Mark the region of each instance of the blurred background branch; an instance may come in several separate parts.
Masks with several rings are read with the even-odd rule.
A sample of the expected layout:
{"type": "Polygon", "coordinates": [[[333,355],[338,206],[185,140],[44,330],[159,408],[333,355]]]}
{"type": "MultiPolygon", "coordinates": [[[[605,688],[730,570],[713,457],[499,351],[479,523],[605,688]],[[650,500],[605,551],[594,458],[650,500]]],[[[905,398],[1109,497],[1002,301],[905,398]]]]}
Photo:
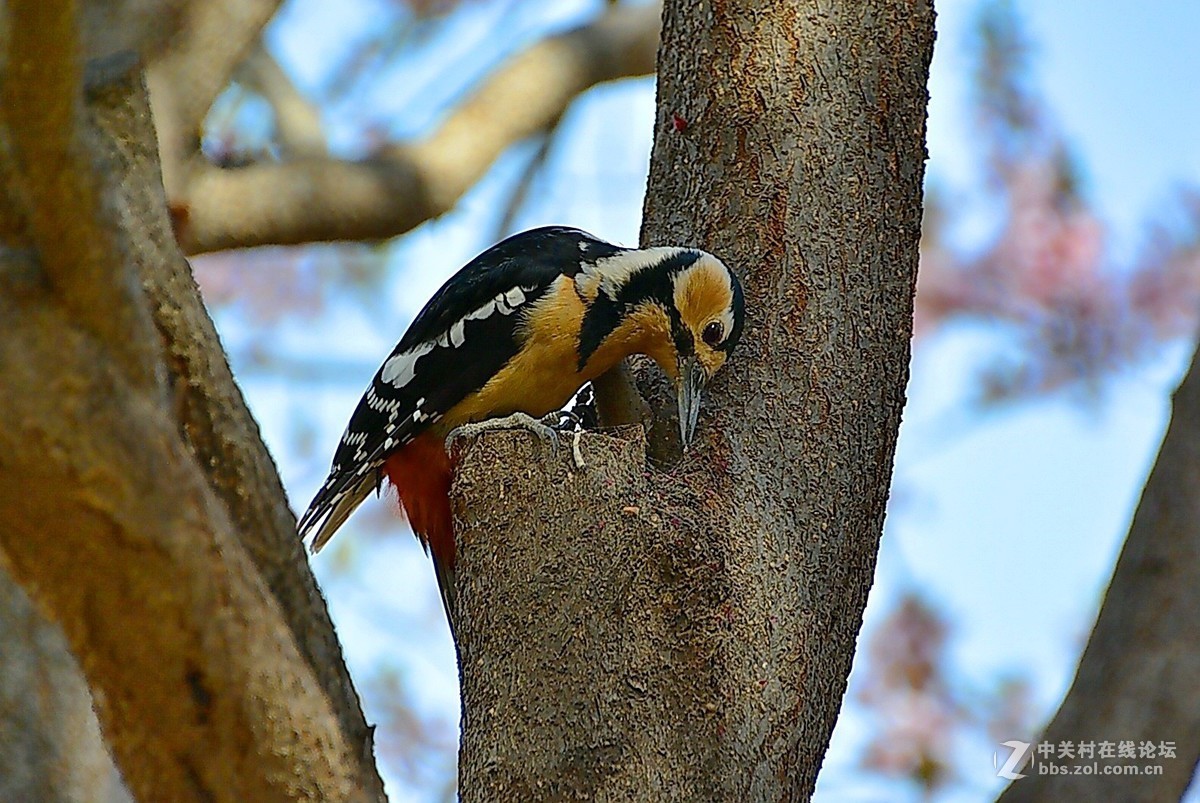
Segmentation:
{"type": "MultiPolygon", "coordinates": [[[[551,128],[578,94],[601,82],[653,72],[659,9],[655,6],[618,6],[608,9],[593,22],[535,44],[501,65],[429,135],[414,142],[380,144],[368,158],[353,160],[320,157],[310,141],[301,152],[278,161],[260,160],[230,168],[207,165],[190,170],[186,184],[168,188],[180,221],[177,230],[185,250],[192,253],[265,244],[294,244],[317,241],[377,239],[399,235],[449,210],[511,144],[551,128]],[[233,207],[240,211],[235,217],[226,213],[233,207]]],[[[275,118],[282,145],[295,125],[294,118],[275,118]]],[[[269,99],[279,104],[278,90],[269,99]]]]}

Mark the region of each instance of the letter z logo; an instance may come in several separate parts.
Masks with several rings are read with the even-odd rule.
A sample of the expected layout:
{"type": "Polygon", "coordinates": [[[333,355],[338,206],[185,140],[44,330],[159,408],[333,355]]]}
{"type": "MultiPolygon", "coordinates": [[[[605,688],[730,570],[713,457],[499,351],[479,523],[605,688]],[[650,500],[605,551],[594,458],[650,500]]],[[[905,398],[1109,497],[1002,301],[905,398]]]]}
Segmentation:
{"type": "Polygon", "coordinates": [[[1003,766],[999,766],[998,751],[993,754],[993,766],[997,768],[997,776],[1013,781],[1027,776],[1015,771],[1023,766],[1024,761],[1030,751],[1031,743],[1013,740],[1002,743],[1003,747],[1011,748],[1012,752],[1003,766]]]}

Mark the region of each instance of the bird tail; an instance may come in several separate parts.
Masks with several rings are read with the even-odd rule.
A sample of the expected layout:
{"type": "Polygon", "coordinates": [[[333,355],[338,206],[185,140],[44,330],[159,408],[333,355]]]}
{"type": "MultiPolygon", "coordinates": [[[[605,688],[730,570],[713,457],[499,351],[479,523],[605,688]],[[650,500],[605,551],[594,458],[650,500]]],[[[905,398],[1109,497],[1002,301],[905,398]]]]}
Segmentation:
{"type": "Polygon", "coordinates": [[[377,486],[373,471],[358,475],[344,476],[331,475],[312,501],[304,515],[299,520],[298,531],[302,540],[308,541],[312,552],[317,553],[332,537],[353,512],[377,486]]]}
{"type": "Polygon", "coordinates": [[[456,608],[455,571],[453,562],[439,559],[436,553],[431,556],[439,588],[441,598],[454,642],[458,644],[457,637],[455,614],[456,608]]]}

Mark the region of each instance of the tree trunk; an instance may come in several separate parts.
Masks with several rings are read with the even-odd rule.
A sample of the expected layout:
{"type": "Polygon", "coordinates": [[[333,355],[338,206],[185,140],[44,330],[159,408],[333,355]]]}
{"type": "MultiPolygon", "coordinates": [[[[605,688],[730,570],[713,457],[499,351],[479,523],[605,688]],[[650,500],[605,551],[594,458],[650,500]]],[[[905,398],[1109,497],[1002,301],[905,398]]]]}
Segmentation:
{"type": "MultiPolygon", "coordinates": [[[[226,360],[222,344],[170,227],[154,148],[155,134],[139,74],[127,61],[117,58],[92,67],[88,109],[108,148],[107,156],[121,171],[123,225],[138,232],[136,266],[163,350],[173,397],[171,408],[180,437],[205,472],[210,489],[218,496],[235,526],[234,534],[277,601],[298,647],[333,706],[342,729],[355,747],[360,765],[374,774],[373,745],[330,618],[296,532],[296,522],[274,464],[226,360]]],[[[371,783],[383,792],[377,777],[371,783]]]]}
{"type": "Polygon", "coordinates": [[[74,45],[73,4],[59,0],[9,2],[0,75],[0,178],[0,319],[5,323],[0,350],[0,543],[6,568],[47,618],[57,622],[87,681],[105,737],[132,792],[145,800],[382,800],[368,733],[319,594],[307,569],[279,479],[240,397],[168,223],[145,91],[137,70],[99,70],[86,107],[74,45]]]}
{"type": "MultiPolygon", "coordinates": [[[[1100,765],[1130,765],[1162,767],[1162,775],[1040,774],[1035,765],[1022,771],[1028,776],[1013,782],[1000,797],[1002,803],[1071,800],[1159,801],[1180,799],[1192,781],[1200,750],[1200,618],[1200,453],[1200,349],[1174,396],[1172,417],[1070,691],[1040,740],[1054,744],[1107,740],[1154,744],[1155,754],[1134,759],[1095,758],[1100,765]],[[1161,756],[1162,743],[1172,743],[1174,756],[1161,756]]],[[[1059,765],[1088,765],[1093,760],[1058,758],[1048,759],[1059,765]]]]}
{"type": "Polygon", "coordinates": [[[43,618],[7,572],[0,569],[0,774],[0,800],[46,803],[132,803],[99,730],[88,688],[59,628],[43,618]]]}
{"type": "MultiPolygon", "coordinates": [[[[659,66],[658,114],[643,239],[646,243],[697,244],[721,256],[743,276],[749,319],[741,347],[710,389],[696,446],[671,473],[646,473],[643,441],[585,436],[586,471],[574,472],[563,454],[554,461],[522,435],[488,436],[467,449],[453,493],[460,532],[460,638],[464,704],[461,787],[462,800],[803,800],[809,798],[841,702],[875,562],[907,372],[921,210],[926,82],[934,35],[929,3],[889,0],[761,4],[667,2],[659,66]]],[[[642,383],[661,419],[673,404],[658,382],[642,383]]],[[[669,455],[654,433],[672,430],[658,421],[650,436],[656,455],[669,455]]]]}

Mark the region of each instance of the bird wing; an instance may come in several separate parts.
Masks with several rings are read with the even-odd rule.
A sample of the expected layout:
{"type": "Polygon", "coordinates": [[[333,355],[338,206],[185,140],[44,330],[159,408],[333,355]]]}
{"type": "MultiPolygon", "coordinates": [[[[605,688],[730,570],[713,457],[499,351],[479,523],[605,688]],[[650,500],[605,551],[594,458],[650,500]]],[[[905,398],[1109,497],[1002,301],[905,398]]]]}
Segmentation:
{"type": "Polygon", "coordinates": [[[421,311],[382,366],[360,400],[335,453],[330,473],[297,525],[300,534],[317,552],[373,489],[379,489],[381,466],[388,456],[411,441],[469,395],[483,387],[521,349],[519,326],[529,307],[548,291],[557,277],[577,266],[582,252],[577,236],[593,242],[588,235],[571,229],[547,228],[519,234],[485,251],[448,280],[421,311]]]}

